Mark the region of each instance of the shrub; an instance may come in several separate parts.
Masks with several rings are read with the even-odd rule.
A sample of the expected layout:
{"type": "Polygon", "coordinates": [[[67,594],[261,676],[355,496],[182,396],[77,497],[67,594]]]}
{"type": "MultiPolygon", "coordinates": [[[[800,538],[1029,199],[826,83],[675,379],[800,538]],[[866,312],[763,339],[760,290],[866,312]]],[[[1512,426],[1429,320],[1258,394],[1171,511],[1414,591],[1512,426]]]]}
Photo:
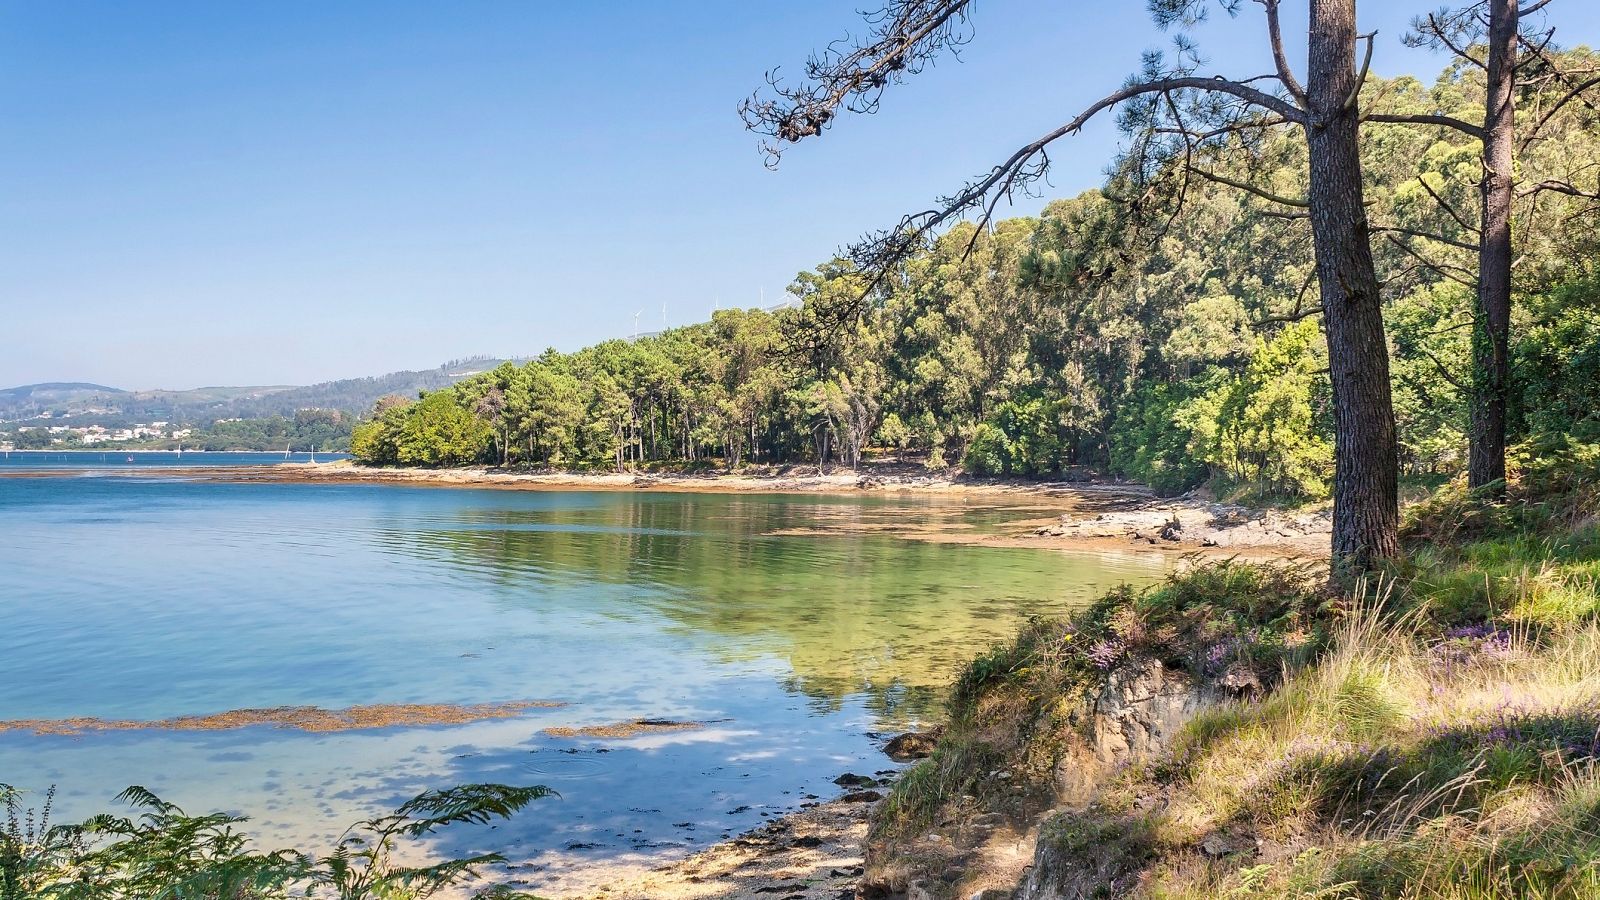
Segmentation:
{"type": "MultiPolygon", "coordinates": [[[[137,818],[102,814],[72,826],[49,825],[50,792],[42,814],[21,813],[18,792],[0,784],[0,800],[7,812],[6,827],[0,831],[0,900],[142,900],[146,898],[260,900],[294,897],[351,900],[421,900],[476,878],[481,867],[504,861],[499,854],[482,854],[423,866],[402,864],[395,859],[402,840],[419,838],[456,823],[483,823],[510,816],[532,801],[552,794],[547,787],[471,784],[423,793],[401,805],[394,813],[355,823],[328,855],[319,857],[296,850],[257,851],[248,836],[235,828],[247,819],[224,814],[193,816],[142,787],[130,787],[117,798],[138,810],[137,818]]],[[[478,896],[508,898],[526,896],[492,887],[478,896]]]]}

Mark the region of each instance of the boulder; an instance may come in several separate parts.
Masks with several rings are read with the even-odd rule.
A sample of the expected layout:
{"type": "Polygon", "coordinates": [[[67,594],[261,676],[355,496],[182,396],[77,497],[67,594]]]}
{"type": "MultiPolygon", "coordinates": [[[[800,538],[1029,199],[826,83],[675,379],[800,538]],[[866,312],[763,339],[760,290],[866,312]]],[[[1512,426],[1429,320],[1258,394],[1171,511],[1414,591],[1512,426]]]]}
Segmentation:
{"type": "Polygon", "coordinates": [[[886,755],[898,762],[908,762],[925,758],[931,755],[943,730],[941,728],[925,732],[906,732],[891,739],[883,749],[886,755]]]}

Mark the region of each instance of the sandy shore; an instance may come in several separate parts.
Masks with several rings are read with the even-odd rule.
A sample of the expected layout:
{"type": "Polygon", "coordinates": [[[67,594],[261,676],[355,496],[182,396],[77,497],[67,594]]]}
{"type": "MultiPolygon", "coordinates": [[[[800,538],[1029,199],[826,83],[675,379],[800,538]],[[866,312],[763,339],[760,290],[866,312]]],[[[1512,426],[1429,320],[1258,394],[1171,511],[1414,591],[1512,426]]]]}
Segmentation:
{"type": "Polygon", "coordinates": [[[1149,496],[1149,490],[1139,485],[1090,480],[1051,482],[973,478],[930,472],[909,466],[875,467],[860,471],[838,470],[824,473],[811,466],[800,466],[753,474],[701,473],[523,472],[480,467],[439,469],[400,467],[365,467],[346,461],[327,463],[287,463],[265,466],[162,468],[162,473],[234,481],[377,483],[527,490],[589,490],[742,493],[795,493],[852,494],[867,491],[966,496],[1018,497],[1070,497],[1091,494],[1149,496]]]}
{"type": "MultiPolygon", "coordinates": [[[[930,472],[914,466],[874,465],[859,472],[842,470],[824,473],[811,466],[739,474],[515,472],[481,467],[444,469],[363,467],[348,461],[324,463],[287,463],[264,466],[174,467],[121,470],[117,474],[240,482],[393,484],[406,486],[539,491],[567,490],[830,495],[939,498],[950,501],[952,514],[943,521],[854,520],[778,532],[792,535],[885,534],[922,541],[1077,552],[1159,552],[1163,554],[1312,559],[1327,558],[1332,519],[1326,507],[1286,511],[1254,509],[1212,502],[1200,496],[1160,499],[1142,485],[1089,478],[1052,482],[979,478],[930,472]],[[1004,509],[1015,514],[1000,524],[977,530],[959,518],[960,511],[980,505],[1004,509]]],[[[49,477],[73,471],[26,470],[0,477],[49,477]]]]}
{"type": "Polygon", "coordinates": [[[580,490],[911,496],[943,497],[966,505],[984,503],[1016,510],[1018,517],[994,529],[975,531],[959,523],[840,522],[836,527],[785,530],[786,534],[876,533],[934,542],[1093,552],[1156,551],[1175,554],[1199,553],[1210,556],[1326,558],[1330,541],[1331,515],[1326,506],[1287,511],[1254,509],[1209,501],[1201,497],[1159,498],[1143,485],[1091,479],[1049,482],[1012,479],[979,479],[893,466],[825,473],[808,466],[761,474],[526,473],[483,468],[439,469],[362,467],[347,461],[321,464],[299,464],[192,471],[196,476],[248,481],[371,483],[522,490],[580,490]]]}

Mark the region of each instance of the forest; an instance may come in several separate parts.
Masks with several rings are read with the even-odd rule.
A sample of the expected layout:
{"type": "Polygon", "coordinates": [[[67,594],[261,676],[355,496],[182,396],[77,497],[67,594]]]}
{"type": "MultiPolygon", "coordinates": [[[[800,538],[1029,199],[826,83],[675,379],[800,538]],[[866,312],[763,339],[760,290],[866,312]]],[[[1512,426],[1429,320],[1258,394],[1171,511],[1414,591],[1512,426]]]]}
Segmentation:
{"type": "MultiPolygon", "coordinates": [[[[1318,499],[1328,495],[1333,469],[1333,413],[1310,227],[1300,201],[1307,163],[1305,142],[1281,130],[1196,149],[1203,162],[1127,154],[1100,188],[1049,203],[1039,216],[960,224],[909,253],[884,277],[868,275],[847,259],[833,259],[795,278],[786,308],[719,311],[706,323],[510,364],[414,400],[386,397],[354,434],[353,451],[365,463],[427,466],[478,464],[585,469],[804,463],[855,468],[866,456],[890,456],[981,475],[1054,477],[1074,467],[1146,483],[1167,494],[1209,484],[1220,493],[1254,501],[1318,499]],[[1232,177],[1190,178],[1176,169],[1247,173],[1247,191],[1232,177]],[[1182,177],[1184,183],[1154,191],[1152,183],[1182,177]]],[[[1424,478],[1451,474],[1466,467],[1472,384],[1480,141],[1449,127],[1370,121],[1362,129],[1362,165],[1389,351],[1401,474],[1424,478]]],[[[1565,188],[1519,191],[1513,208],[1518,239],[1509,345],[1508,432],[1512,443],[1538,433],[1592,427],[1600,407],[1600,272],[1596,271],[1593,191],[1600,166],[1600,131],[1591,105],[1558,102],[1568,89],[1561,73],[1594,71],[1596,54],[1580,49],[1550,54],[1549,77],[1517,95],[1519,119],[1530,122],[1517,158],[1522,183],[1565,188]]],[[[1432,80],[1368,78],[1362,104],[1372,110],[1481,118],[1484,79],[1460,60],[1432,80]]]]}

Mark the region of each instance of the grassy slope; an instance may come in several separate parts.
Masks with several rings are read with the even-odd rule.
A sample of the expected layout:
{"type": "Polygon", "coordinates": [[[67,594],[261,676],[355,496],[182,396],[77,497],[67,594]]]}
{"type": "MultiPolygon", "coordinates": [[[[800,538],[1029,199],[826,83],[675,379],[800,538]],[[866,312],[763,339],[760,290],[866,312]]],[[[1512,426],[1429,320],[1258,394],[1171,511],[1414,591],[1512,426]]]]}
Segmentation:
{"type": "Polygon", "coordinates": [[[1164,758],[1117,775],[1089,806],[1048,820],[1040,836],[1070,868],[1093,874],[1079,883],[1085,896],[1406,898],[1600,898],[1600,626],[1599,446],[1562,441],[1527,453],[1508,498],[1494,503],[1448,487],[1409,514],[1410,554],[1391,574],[1350,599],[1319,593],[1299,571],[1230,564],[1205,567],[1150,592],[1115,592],[1073,623],[1034,622],[1015,642],[972,663],[956,688],[949,731],[935,756],[909,771],[877,817],[876,836],[887,848],[974,809],[974,798],[1049,794],[1053,762],[1069,752],[1074,726],[1066,711],[1112,667],[1151,657],[1211,680],[1243,674],[1268,688],[1259,698],[1219,707],[1191,723],[1164,758]],[[1016,772],[1016,782],[995,784],[994,771],[1016,772]]]}

